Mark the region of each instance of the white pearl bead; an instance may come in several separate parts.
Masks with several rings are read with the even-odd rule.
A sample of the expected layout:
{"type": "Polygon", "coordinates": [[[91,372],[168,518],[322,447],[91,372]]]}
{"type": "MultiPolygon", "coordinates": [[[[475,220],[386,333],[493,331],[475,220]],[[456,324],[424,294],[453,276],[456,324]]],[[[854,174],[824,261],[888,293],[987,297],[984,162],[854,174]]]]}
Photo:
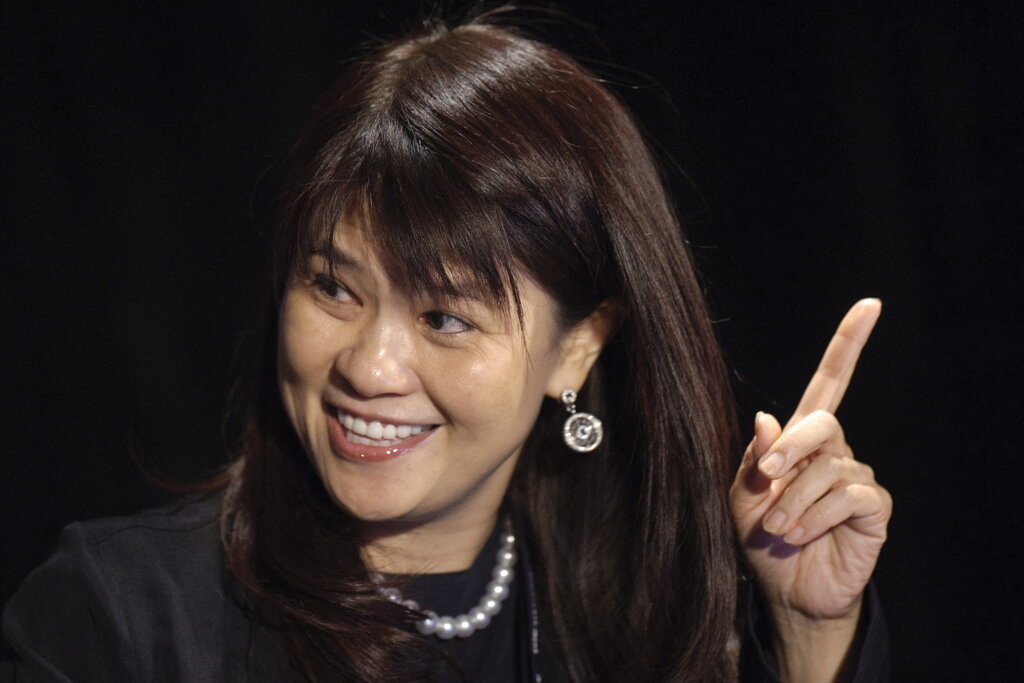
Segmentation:
{"type": "Polygon", "coordinates": [[[409,599],[405,599],[407,600],[403,600],[401,604],[408,609],[412,611],[420,611],[420,606],[416,601],[409,599]]]}
{"type": "Polygon", "coordinates": [[[511,567],[514,563],[516,559],[516,555],[514,551],[506,549],[501,549],[497,554],[497,559],[499,566],[506,567],[511,567]]]}
{"type": "Polygon", "coordinates": [[[465,613],[455,618],[455,634],[461,638],[466,638],[473,634],[475,627],[470,618],[465,613]]]}
{"type": "Polygon", "coordinates": [[[501,609],[501,601],[495,598],[488,596],[479,603],[479,608],[492,617],[498,613],[501,609]]]}
{"type": "Polygon", "coordinates": [[[511,568],[498,566],[493,569],[492,576],[494,579],[506,584],[510,583],[513,577],[514,573],[511,568]]]}
{"type": "Polygon", "coordinates": [[[471,621],[476,629],[482,629],[488,626],[491,620],[491,615],[478,606],[473,608],[468,614],[471,621]]]}
{"type": "Polygon", "coordinates": [[[504,583],[494,580],[487,585],[486,594],[498,600],[503,600],[508,597],[509,590],[508,586],[504,583]]]}
{"type": "Polygon", "coordinates": [[[515,543],[515,537],[513,533],[508,533],[502,536],[504,546],[513,546],[515,543]]]}
{"type": "Polygon", "coordinates": [[[402,599],[402,595],[397,589],[393,588],[381,588],[380,593],[390,601],[394,603],[401,603],[402,599]]]}
{"type": "Polygon", "coordinates": [[[446,640],[453,638],[456,634],[456,626],[454,618],[446,617],[437,618],[435,634],[440,638],[446,640]]]}
{"type": "Polygon", "coordinates": [[[437,615],[434,611],[426,610],[427,617],[417,622],[416,626],[420,633],[424,635],[431,635],[435,633],[437,624],[437,615]]]}

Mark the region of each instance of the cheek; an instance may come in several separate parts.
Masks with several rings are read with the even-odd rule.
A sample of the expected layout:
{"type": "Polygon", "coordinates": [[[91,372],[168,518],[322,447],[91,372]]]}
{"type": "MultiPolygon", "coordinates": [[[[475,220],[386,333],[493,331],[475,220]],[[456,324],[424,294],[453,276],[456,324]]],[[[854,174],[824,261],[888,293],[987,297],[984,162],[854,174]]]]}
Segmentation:
{"type": "Polygon", "coordinates": [[[301,402],[301,395],[308,390],[315,390],[327,380],[331,365],[331,355],[327,346],[329,335],[313,311],[307,310],[311,307],[298,300],[296,296],[290,295],[283,300],[279,320],[279,331],[277,354],[278,383],[283,397],[294,417],[295,404],[301,402]]]}
{"type": "Polygon", "coordinates": [[[297,324],[295,306],[288,296],[282,304],[279,319],[279,330],[277,352],[277,362],[278,380],[283,391],[298,382],[303,373],[302,369],[306,363],[302,355],[302,346],[298,342],[300,335],[296,328],[297,324]]]}
{"type": "Polygon", "coordinates": [[[523,427],[528,429],[535,417],[544,393],[544,384],[539,367],[529,365],[517,354],[500,355],[494,354],[487,358],[480,358],[456,368],[448,366],[443,373],[449,380],[452,391],[448,392],[445,401],[449,406],[452,419],[471,429],[496,433],[523,427]]]}

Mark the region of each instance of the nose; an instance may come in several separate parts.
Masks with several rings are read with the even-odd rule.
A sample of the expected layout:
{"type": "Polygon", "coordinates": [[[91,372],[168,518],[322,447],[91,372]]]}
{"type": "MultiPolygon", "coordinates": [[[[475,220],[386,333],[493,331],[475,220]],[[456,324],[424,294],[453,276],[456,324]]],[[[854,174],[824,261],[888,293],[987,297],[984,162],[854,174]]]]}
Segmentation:
{"type": "Polygon", "coordinates": [[[417,385],[417,376],[412,368],[413,346],[410,332],[391,321],[378,317],[364,325],[355,336],[338,354],[335,364],[335,368],[342,381],[353,393],[365,398],[388,395],[405,395],[414,391],[417,385]]]}

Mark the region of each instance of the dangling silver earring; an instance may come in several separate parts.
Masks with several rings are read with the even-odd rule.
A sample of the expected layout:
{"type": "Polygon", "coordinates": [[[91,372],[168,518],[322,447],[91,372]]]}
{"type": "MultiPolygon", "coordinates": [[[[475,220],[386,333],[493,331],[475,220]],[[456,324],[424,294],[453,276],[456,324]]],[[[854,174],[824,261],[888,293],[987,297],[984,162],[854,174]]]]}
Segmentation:
{"type": "Polygon", "coordinates": [[[563,425],[563,437],[568,447],[579,452],[591,452],[599,446],[603,438],[603,429],[601,421],[592,414],[584,412],[577,412],[576,406],[577,392],[567,388],[561,395],[561,402],[569,412],[569,416],[563,425]]]}

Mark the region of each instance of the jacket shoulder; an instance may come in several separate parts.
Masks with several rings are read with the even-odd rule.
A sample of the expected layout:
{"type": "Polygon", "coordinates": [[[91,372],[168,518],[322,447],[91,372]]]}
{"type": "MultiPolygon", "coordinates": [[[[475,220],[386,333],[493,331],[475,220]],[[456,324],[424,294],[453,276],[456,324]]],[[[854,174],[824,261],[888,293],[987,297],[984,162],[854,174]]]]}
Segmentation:
{"type": "Polygon", "coordinates": [[[167,506],[131,515],[70,524],[62,532],[53,556],[28,576],[4,610],[3,637],[15,655],[19,672],[29,672],[28,680],[221,680],[208,677],[211,671],[223,670],[225,661],[246,662],[250,628],[242,591],[225,570],[219,538],[219,498],[184,499],[167,506]]]}
{"type": "MultiPolygon", "coordinates": [[[[66,555],[86,557],[106,576],[133,576],[137,579],[162,580],[175,582],[204,580],[223,566],[219,537],[219,498],[190,498],[128,516],[106,518],[70,524],[62,532],[53,559],[61,559],[66,555]]],[[[130,591],[134,583],[129,583],[122,588],[130,591]]]]}

